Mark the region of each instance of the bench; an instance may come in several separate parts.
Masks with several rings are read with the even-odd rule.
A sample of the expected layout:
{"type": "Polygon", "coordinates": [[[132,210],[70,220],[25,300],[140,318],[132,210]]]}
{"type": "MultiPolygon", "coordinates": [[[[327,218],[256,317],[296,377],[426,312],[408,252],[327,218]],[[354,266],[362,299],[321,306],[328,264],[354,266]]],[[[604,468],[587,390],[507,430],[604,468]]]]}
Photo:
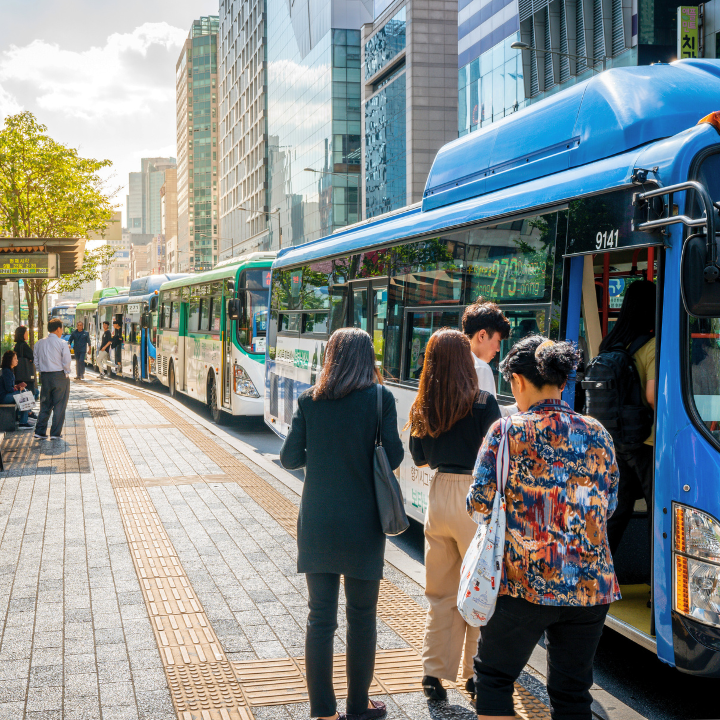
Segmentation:
{"type": "Polygon", "coordinates": [[[0,431],[5,432],[14,432],[17,428],[16,413],[17,409],[17,405],[13,403],[11,404],[0,404],[0,431]]]}

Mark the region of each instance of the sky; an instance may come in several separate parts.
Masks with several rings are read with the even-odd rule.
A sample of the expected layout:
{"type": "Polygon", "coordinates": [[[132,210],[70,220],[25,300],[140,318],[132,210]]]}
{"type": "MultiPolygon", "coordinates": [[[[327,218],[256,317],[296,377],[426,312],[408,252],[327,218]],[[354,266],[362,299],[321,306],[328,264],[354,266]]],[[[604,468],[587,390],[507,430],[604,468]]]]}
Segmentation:
{"type": "Polygon", "coordinates": [[[176,156],[175,68],[182,44],[187,37],[193,20],[205,15],[218,14],[218,0],[17,0],[0,0],[0,125],[8,114],[29,110],[48,128],[48,134],[56,140],[77,149],[82,156],[112,160],[113,168],[106,173],[108,190],[119,190],[114,198],[125,219],[125,201],[129,172],[140,170],[140,158],[155,156],[176,156]]]}

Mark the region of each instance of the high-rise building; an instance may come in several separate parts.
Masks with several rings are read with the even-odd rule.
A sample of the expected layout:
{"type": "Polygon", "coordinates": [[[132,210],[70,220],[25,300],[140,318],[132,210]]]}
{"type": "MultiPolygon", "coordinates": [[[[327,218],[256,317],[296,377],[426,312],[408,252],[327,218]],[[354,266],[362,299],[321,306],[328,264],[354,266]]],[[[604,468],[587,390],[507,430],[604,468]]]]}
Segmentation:
{"type": "Polygon", "coordinates": [[[292,3],[282,0],[267,0],[268,172],[269,199],[267,215],[271,249],[305,242],[321,237],[359,219],[361,172],[361,26],[373,20],[373,0],[296,0],[292,3]]]}
{"type": "Polygon", "coordinates": [[[168,170],[165,174],[165,182],[160,190],[161,202],[161,231],[158,237],[163,239],[158,245],[158,252],[163,253],[157,257],[157,266],[165,269],[157,272],[169,272],[168,268],[170,261],[167,255],[168,247],[176,256],[177,242],[178,212],[177,199],[177,170],[168,170]]]}
{"type": "Polygon", "coordinates": [[[362,103],[364,124],[362,137],[364,217],[373,217],[421,201],[429,171],[439,147],[457,137],[457,90],[455,84],[457,68],[457,11],[443,0],[396,0],[377,8],[380,12],[373,22],[363,26],[362,49],[362,103]]]}
{"type": "Polygon", "coordinates": [[[269,214],[267,184],[267,143],[266,0],[220,0],[220,33],[218,46],[220,66],[219,80],[220,102],[220,259],[269,246],[268,225],[269,214]]]}
{"type": "Polygon", "coordinates": [[[112,219],[101,237],[109,246],[115,250],[115,254],[111,263],[103,269],[101,279],[102,287],[123,287],[128,286],[130,273],[129,264],[129,251],[132,234],[122,228],[121,214],[118,210],[113,215],[112,219]]]}
{"type": "Polygon", "coordinates": [[[218,16],[206,16],[194,21],[176,66],[178,172],[177,177],[178,227],[176,252],[178,272],[193,272],[211,269],[218,260],[218,131],[217,43],[219,20],[218,16]]]}
{"type": "Polygon", "coordinates": [[[131,281],[139,277],[151,274],[151,245],[155,236],[150,234],[138,234],[136,233],[131,235],[131,241],[129,249],[129,268],[131,281]]]}
{"type": "Polygon", "coordinates": [[[551,0],[508,2],[504,0],[460,0],[458,16],[458,47],[459,87],[458,131],[461,136],[500,119],[530,104],[588,78],[605,68],[648,64],[659,61],[668,62],[677,58],[676,29],[677,5],[666,0],[551,0]],[[534,49],[515,49],[510,46],[519,41],[534,49]]]}
{"type": "Polygon", "coordinates": [[[141,171],[129,173],[129,193],[126,197],[127,229],[134,234],[148,234],[159,233],[161,224],[160,211],[160,189],[165,181],[165,174],[167,170],[176,170],[176,158],[141,158],[141,171]]]}

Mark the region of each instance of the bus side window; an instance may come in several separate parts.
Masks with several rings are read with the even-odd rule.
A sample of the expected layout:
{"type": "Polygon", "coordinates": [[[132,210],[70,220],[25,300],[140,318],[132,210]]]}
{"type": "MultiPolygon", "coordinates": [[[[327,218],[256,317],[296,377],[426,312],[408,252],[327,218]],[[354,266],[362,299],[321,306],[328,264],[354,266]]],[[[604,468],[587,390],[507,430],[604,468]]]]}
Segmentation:
{"type": "Polygon", "coordinates": [[[222,299],[219,297],[213,297],[209,299],[211,304],[210,313],[210,330],[214,333],[220,333],[222,299]]]}
{"type": "Polygon", "coordinates": [[[200,298],[191,298],[188,304],[188,331],[192,332],[196,332],[199,330],[200,316],[200,298]]]}

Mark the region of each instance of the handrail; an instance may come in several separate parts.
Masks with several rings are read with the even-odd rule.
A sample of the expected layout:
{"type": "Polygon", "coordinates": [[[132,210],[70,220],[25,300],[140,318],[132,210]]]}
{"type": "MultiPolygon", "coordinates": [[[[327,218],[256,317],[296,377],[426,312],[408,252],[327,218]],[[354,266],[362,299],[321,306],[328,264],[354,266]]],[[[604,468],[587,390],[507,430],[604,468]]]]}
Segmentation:
{"type": "Polygon", "coordinates": [[[720,276],[720,268],[717,263],[718,256],[715,232],[715,215],[716,205],[712,200],[706,187],[697,181],[687,181],[674,185],[661,187],[642,193],[638,193],[635,197],[635,203],[642,203],[654,197],[669,195],[667,207],[667,216],[654,220],[649,220],[636,226],[637,230],[646,231],[674,224],[682,224],[688,227],[706,227],[706,266],[704,270],[704,278],[706,282],[716,282],[720,276]],[[704,216],[700,218],[692,218],[687,215],[669,216],[672,206],[672,196],[675,192],[691,190],[697,193],[704,207],[704,216]]]}

